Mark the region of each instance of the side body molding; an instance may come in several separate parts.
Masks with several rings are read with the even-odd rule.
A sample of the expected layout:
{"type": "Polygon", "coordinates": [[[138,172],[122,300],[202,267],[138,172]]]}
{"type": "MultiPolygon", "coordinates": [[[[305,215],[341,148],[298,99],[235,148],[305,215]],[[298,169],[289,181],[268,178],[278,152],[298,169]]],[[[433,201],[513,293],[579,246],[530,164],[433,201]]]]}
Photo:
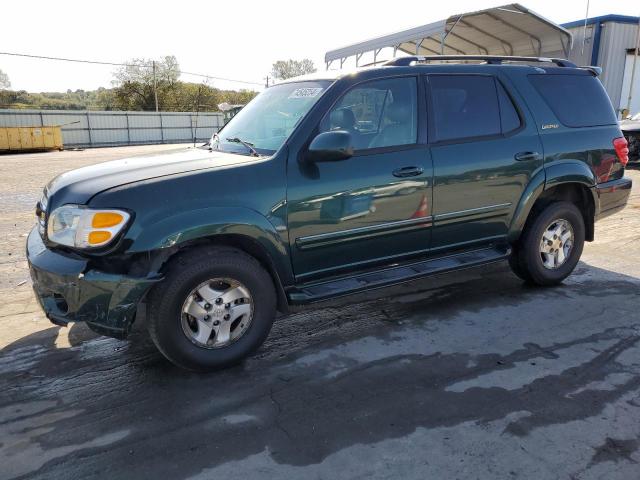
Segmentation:
{"type": "Polygon", "coordinates": [[[292,282],[293,278],[288,248],[273,224],[263,215],[251,209],[242,207],[209,207],[195,210],[181,212],[145,226],[140,227],[134,232],[129,232],[127,236],[133,241],[128,249],[128,253],[147,252],[177,246],[194,240],[221,235],[241,235],[257,243],[266,251],[278,275],[285,285],[292,282]]]}
{"type": "Polygon", "coordinates": [[[596,194],[593,188],[597,182],[594,174],[586,163],[576,160],[561,160],[546,165],[538,170],[532,177],[529,183],[525,189],[516,208],[507,237],[507,240],[511,243],[515,242],[522,233],[527,219],[532,208],[537,200],[545,191],[563,184],[571,183],[584,185],[589,189],[595,202],[597,202],[596,194]]]}

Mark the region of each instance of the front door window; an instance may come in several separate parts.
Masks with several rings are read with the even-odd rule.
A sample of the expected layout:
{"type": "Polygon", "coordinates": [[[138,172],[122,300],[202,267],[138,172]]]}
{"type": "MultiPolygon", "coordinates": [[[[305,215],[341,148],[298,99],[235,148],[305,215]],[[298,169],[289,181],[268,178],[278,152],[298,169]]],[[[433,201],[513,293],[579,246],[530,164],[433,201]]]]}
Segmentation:
{"type": "Polygon", "coordinates": [[[402,77],[369,82],[355,87],[343,96],[324,119],[321,125],[321,131],[340,130],[345,130],[351,133],[355,151],[379,148],[415,144],[417,137],[417,94],[416,79],[412,77],[402,77]]]}

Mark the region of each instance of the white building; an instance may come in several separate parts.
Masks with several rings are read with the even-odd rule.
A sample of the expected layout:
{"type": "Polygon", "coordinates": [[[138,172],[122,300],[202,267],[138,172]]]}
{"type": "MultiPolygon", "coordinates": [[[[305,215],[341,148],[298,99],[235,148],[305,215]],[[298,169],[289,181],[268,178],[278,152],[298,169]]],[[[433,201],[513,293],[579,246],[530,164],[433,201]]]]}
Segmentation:
{"type": "MultiPolygon", "coordinates": [[[[634,59],[634,50],[638,48],[639,23],[640,17],[617,15],[608,15],[586,19],[586,30],[584,19],[561,25],[572,34],[573,43],[568,59],[579,65],[590,65],[602,67],[602,74],[600,78],[607,91],[614,106],[618,112],[626,109],[628,105],[634,59]]],[[[633,114],[640,112],[640,56],[636,61],[630,110],[633,114]]]]}

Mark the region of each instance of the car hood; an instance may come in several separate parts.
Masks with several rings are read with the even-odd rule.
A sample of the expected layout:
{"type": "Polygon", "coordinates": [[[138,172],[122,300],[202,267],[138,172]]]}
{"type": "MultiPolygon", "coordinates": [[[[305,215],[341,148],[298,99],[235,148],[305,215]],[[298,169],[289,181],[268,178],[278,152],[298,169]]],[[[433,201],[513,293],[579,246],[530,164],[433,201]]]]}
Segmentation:
{"type": "Polygon", "coordinates": [[[255,157],[221,152],[213,152],[203,149],[190,149],[143,156],[139,156],[106,162],[81,168],[64,173],[53,179],[46,187],[46,193],[49,198],[49,204],[53,207],[63,203],[85,204],[94,196],[102,191],[123,185],[155,178],[217,168],[231,168],[235,166],[262,160],[255,157]]]}

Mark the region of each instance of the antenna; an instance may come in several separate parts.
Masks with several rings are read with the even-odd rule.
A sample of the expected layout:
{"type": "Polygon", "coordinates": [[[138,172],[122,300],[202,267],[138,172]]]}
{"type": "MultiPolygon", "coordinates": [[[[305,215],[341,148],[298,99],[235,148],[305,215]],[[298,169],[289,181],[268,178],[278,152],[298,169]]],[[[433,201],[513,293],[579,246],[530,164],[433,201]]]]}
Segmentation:
{"type": "Polygon", "coordinates": [[[583,31],[583,37],[582,42],[581,55],[584,55],[584,50],[586,39],[586,34],[587,24],[589,9],[589,0],[587,0],[587,3],[585,17],[583,31]]]}

